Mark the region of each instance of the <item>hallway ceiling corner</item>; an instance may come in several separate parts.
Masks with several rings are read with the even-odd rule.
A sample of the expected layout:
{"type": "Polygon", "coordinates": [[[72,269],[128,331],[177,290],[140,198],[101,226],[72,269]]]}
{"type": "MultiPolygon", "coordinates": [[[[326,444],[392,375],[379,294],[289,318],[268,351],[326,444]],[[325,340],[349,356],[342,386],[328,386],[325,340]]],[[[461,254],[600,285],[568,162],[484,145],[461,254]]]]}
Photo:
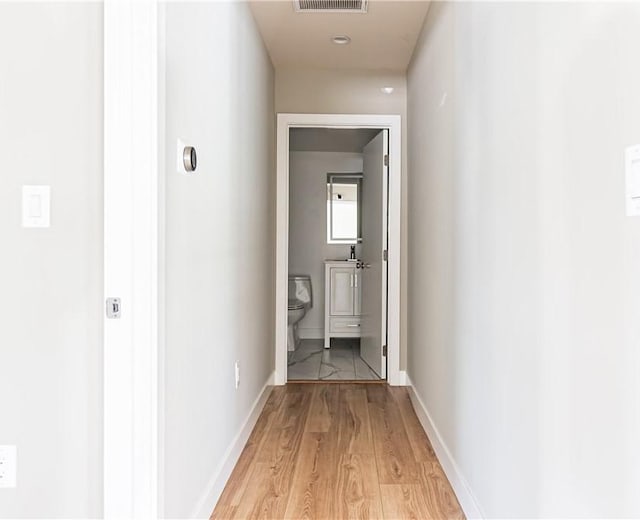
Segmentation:
{"type": "Polygon", "coordinates": [[[368,13],[312,12],[296,12],[293,0],[252,0],[250,4],[252,12],[269,53],[276,68],[300,68],[380,70],[404,72],[407,68],[429,7],[430,1],[380,0],[368,0],[368,13]],[[330,39],[337,35],[348,35],[352,41],[347,45],[335,45],[330,39]]]}

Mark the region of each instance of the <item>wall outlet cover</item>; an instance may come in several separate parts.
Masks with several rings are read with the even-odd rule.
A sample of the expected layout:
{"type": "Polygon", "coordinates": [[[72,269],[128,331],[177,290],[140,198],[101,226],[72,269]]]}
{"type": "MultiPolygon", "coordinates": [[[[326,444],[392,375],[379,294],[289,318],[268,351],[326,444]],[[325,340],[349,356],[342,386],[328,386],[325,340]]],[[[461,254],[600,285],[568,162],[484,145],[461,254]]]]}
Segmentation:
{"type": "Polygon", "coordinates": [[[640,216],[640,144],[628,147],[625,151],[625,163],[626,191],[625,195],[626,201],[626,212],[627,216],[640,216]]]}
{"type": "Polygon", "coordinates": [[[17,449],[15,445],[0,445],[0,488],[15,488],[16,486],[17,449]]]}

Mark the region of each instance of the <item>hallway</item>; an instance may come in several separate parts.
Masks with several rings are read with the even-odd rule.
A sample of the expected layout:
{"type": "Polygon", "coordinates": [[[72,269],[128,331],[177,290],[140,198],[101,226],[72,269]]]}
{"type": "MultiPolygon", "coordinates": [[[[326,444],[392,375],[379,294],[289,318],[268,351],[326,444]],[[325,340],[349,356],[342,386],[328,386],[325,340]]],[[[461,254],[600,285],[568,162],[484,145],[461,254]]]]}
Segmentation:
{"type": "Polygon", "coordinates": [[[291,384],[274,388],[211,518],[216,519],[246,519],[253,518],[276,519],[419,518],[465,518],[452,489],[412,408],[406,388],[377,383],[357,384],[291,384]]]}
{"type": "Polygon", "coordinates": [[[640,519],[640,13],[640,1],[234,0],[119,0],[63,1],[0,1],[0,240],[4,253],[0,262],[0,518],[132,519],[475,519],[640,519]]]}

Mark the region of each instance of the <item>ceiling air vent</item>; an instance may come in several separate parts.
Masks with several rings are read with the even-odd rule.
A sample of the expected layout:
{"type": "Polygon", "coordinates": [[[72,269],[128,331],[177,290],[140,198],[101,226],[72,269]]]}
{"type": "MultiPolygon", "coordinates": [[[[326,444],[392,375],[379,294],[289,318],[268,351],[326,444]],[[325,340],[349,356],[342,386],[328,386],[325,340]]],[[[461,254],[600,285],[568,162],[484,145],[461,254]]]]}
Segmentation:
{"type": "Polygon", "coordinates": [[[294,0],[295,12],[343,12],[366,13],[368,0],[294,0]]]}

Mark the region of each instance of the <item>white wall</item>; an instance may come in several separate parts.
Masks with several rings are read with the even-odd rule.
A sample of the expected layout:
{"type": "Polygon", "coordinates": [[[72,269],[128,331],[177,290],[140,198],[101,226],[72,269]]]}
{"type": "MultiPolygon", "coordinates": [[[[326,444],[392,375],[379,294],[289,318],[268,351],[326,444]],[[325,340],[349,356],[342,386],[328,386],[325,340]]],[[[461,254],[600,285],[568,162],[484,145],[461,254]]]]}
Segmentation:
{"type": "Polygon", "coordinates": [[[357,114],[406,114],[406,77],[403,73],[388,71],[374,71],[351,69],[319,69],[311,67],[307,69],[277,68],[276,75],[275,109],[279,113],[334,113],[357,114]],[[383,94],[379,88],[390,85],[396,89],[391,95],[383,94]]]}
{"type": "Polygon", "coordinates": [[[409,152],[409,375],[486,517],[640,517],[640,379],[637,372],[640,365],[640,219],[624,217],[624,147],[640,141],[640,72],[635,54],[640,45],[640,7],[636,4],[581,4],[433,3],[408,74],[409,152]]]}
{"type": "MultiPolygon", "coordinates": [[[[399,114],[402,119],[402,133],[406,136],[407,107],[406,102],[406,75],[398,72],[382,71],[323,69],[297,69],[277,68],[276,73],[275,107],[277,113],[318,113],[341,114],[399,114]],[[392,95],[383,94],[380,89],[384,86],[392,86],[396,89],[392,95]]],[[[406,140],[402,144],[402,208],[401,227],[401,322],[400,345],[400,367],[404,370],[406,361],[407,336],[406,332],[407,270],[407,203],[406,179],[407,149],[406,140]]]]}
{"type": "Polygon", "coordinates": [[[102,276],[103,254],[102,200],[102,56],[102,4],[0,3],[0,236],[2,240],[0,272],[0,444],[17,444],[17,489],[0,489],[0,515],[4,518],[99,517],[102,513],[102,276]],[[51,186],[51,227],[47,229],[21,228],[21,187],[25,184],[46,184],[51,186]]]}
{"type": "Polygon", "coordinates": [[[196,514],[197,505],[211,493],[211,481],[262,388],[273,371],[274,297],[275,167],[273,70],[246,3],[166,3],[166,211],[165,253],[166,339],[164,363],[164,513],[166,517],[188,517],[196,514]],[[196,174],[186,176],[175,173],[175,144],[178,137],[197,148],[199,163],[196,174]],[[240,361],[241,383],[237,391],[234,382],[234,361],[240,361]]]}
{"type": "Polygon", "coordinates": [[[289,222],[289,273],[294,274],[307,274],[311,276],[313,296],[313,306],[299,323],[299,331],[302,338],[324,338],[324,259],[349,259],[350,245],[327,244],[326,213],[327,173],[361,173],[363,168],[362,153],[308,152],[291,152],[289,167],[289,191],[290,195],[289,222]]]}

